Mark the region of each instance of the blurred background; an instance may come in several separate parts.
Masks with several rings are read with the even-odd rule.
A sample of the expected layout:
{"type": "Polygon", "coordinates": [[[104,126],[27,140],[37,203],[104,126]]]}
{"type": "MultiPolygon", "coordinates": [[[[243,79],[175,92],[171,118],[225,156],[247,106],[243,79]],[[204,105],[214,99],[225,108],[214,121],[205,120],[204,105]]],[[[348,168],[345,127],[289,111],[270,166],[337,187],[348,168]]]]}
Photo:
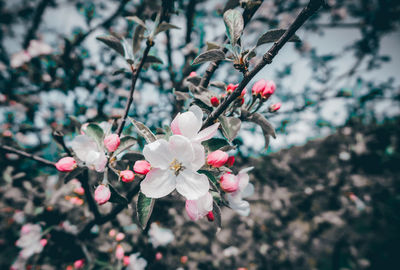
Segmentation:
{"type": "MultiPolygon", "coordinates": [[[[27,265],[36,269],[65,269],[84,257],[87,269],[117,269],[112,253],[117,242],[122,244],[127,254],[140,254],[141,262],[146,261],[146,269],[237,269],[241,267],[255,269],[400,269],[398,260],[400,235],[400,162],[399,143],[400,85],[399,81],[400,55],[400,2],[395,0],[327,0],[324,5],[297,33],[303,42],[286,44],[271,64],[265,67],[249,84],[247,90],[258,79],[274,80],[278,87],[270,103],[281,102],[283,106],[276,114],[265,114],[276,128],[277,138],[271,141],[268,150],[264,150],[264,139],[260,128],[249,123],[244,124],[235,142],[236,167],[255,166],[250,180],[256,185],[256,192],[250,199],[251,215],[243,218],[225,207],[222,212],[222,230],[217,232],[216,225],[205,220],[194,223],[184,214],[184,202],[168,197],[157,203],[148,228],[144,232],[135,225],[134,206],[123,211],[111,222],[96,227],[89,239],[79,239],[77,233],[90,215],[83,197],[74,193],[75,186],[70,181],[66,186],[55,170],[3,151],[0,156],[1,177],[0,194],[0,269],[8,269],[18,256],[19,249],[14,244],[24,223],[36,223],[51,231],[43,250],[28,260],[27,265]],[[124,240],[114,240],[111,229],[124,233],[124,240]],[[83,201],[71,200],[71,195],[83,201]]],[[[160,7],[161,1],[69,0],[2,0],[0,4],[0,142],[57,162],[63,151],[52,137],[54,131],[64,132],[68,142],[75,136],[74,125],[78,123],[107,121],[122,114],[131,83],[131,74],[124,59],[96,40],[96,36],[115,33],[131,41],[136,25],[124,17],[136,15],[150,25],[160,7]]],[[[164,63],[149,65],[141,75],[129,115],[155,129],[169,124],[180,108],[188,109],[189,105],[176,100],[173,91],[185,91],[184,79],[194,70],[201,77],[208,65],[191,66],[192,61],[206,46],[206,42],[224,43],[225,31],[222,15],[225,10],[261,4],[242,35],[242,44],[251,49],[259,37],[270,29],[287,28],[308,1],[271,1],[267,0],[217,1],[173,0],[174,13],[169,18],[171,23],[180,27],[158,35],[150,52],[164,63]]],[[[211,79],[235,84],[241,81],[241,74],[225,62],[211,79]]],[[[272,44],[266,44],[256,48],[257,56],[251,60],[251,67],[272,44]]],[[[143,269],[137,261],[126,269],[143,269]]],[[[106,212],[111,209],[104,206],[101,211],[106,212]]]]}

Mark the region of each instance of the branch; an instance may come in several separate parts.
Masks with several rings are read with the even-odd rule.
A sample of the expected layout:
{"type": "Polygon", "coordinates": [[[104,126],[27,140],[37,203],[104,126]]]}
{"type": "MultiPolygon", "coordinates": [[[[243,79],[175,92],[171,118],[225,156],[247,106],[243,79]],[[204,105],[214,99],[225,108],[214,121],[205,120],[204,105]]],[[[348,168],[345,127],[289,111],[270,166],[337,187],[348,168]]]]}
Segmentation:
{"type": "Polygon", "coordinates": [[[50,166],[55,166],[55,163],[51,161],[35,155],[29,153],[21,150],[16,149],[12,147],[5,145],[0,145],[0,149],[5,150],[3,151],[14,153],[21,156],[37,161],[45,165],[50,166]]]}
{"type": "MultiPolygon", "coordinates": [[[[211,78],[214,73],[219,66],[221,62],[222,61],[218,61],[214,62],[211,62],[207,68],[204,75],[201,80],[200,85],[201,86],[205,88],[207,88],[211,78]]],[[[262,1],[261,1],[257,4],[259,5],[253,5],[251,9],[247,9],[243,12],[244,26],[245,27],[250,21],[262,3],[262,1]]],[[[226,54],[228,50],[228,49],[224,47],[222,51],[226,54]]],[[[225,36],[225,40],[224,43],[228,44],[228,40],[225,36]]]]}
{"type": "Polygon", "coordinates": [[[35,12],[31,27],[29,29],[26,34],[23,44],[23,48],[25,49],[29,46],[29,42],[34,38],[35,34],[41,22],[42,17],[46,8],[50,2],[50,0],[42,0],[39,4],[35,12]]]}
{"type": "Polygon", "coordinates": [[[309,4],[302,10],[295,20],[291,25],[279,39],[263,56],[262,60],[256,65],[252,71],[246,73],[243,78],[239,85],[231,95],[218,107],[208,117],[203,124],[203,128],[210,126],[228,107],[236,98],[240,96],[241,92],[245,87],[258,72],[264,67],[268,64],[272,63],[273,58],[277,55],[279,51],[289,40],[295,33],[304,23],[307,19],[313,15],[323,4],[323,0],[310,0],[309,4]]]}
{"type": "Polygon", "coordinates": [[[89,179],[88,170],[86,167],[85,169],[77,178],[81,184],[84,190],[84,194],[86,198],[88,205],[89,209],[93,214],[96,220],[101,218],[101,215],[98,209],[97,204],[94,199],[92,193],[90,189],[89,183],[89,179]]]}
{"type": "Polygon", "coordinates": [[[125,125],[129,110],[131,105],[133,101],[133,96],[135,89],[136,83],[143,66],[151,48],[154,44],[152,40],[148,40],[146,44],[147,44],[142,58],[136,71],[134,71],[132,79],[131,87],[128,100],[124,110],[124,115],[117,129],[116,133],[120,136],[125,125]]]}

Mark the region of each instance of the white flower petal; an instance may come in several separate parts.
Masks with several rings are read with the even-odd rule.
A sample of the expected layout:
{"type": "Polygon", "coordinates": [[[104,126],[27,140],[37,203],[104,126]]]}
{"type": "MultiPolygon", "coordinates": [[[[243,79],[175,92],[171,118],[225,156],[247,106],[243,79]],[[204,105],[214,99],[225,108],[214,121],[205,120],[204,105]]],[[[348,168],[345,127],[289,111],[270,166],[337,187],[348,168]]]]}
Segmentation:
{"type": "Polygon", "coordinates": [[[249,175],[246,173],[240,173],[236,176],[239,178],[239,190],[242,192],[247,186],[249,182],[249,175]]]}
{"type": "Polygon", "coordinates": [[[177,135],[181,135],[182,134],[179,128],[179,118],[181,114],[179,113],[178,113],[171,123],[170,127],[173,134],[177,135]]]}
{"type": "Polygon", "coordinates": [[[250,183],[250,184],[247,185],[241,193],[242,198],[246,198],[252,196],[254,193],[254,185],[250,183]]]}
{"type": "Polygon", "coordinates": [[[202,122],[203,115],[203,111],[202,110],[199,106],[195,105],[194,105],[189,108],[189,111],[194,113],[194,114],[200,123],[201,122],[202,122]]]}
{"type": "Polygon", "coordinates": [[[141,183],[141,191],[146,197],[153,198],[160,198],[165,196],[172,192],[175,188],[176,184],[176,177],[171,170],[152,169],[149,172],[141,183]]]}
{"type": "Polygon", "coordinates": [[[193,140],[193,141],[197,142],[201,142],[210,139],[215,136],[218,130],[220,123],[216,123],[211,126],[206,128],[198,133],[193,140]]]}
{"type": "Polygon", "coordinates": [[[173,161],[173,157],[169,149],[169,145],[167,141],[163,139],[158,140],[146,145],[143,150],[143,154],[146,160],[150,163],[153,168],[167,169],[172,161],[173,161]]]}
{"type": "Polygon", "coordinates": [[[186,209],[187,213],[191,219],[195,221],[203,217],[208,214],[208,212],[212,211],[213,207],[213,200],[212,196],[208,191],[205,195],[201,197],[197,200],[187,200],[186,203],[186,209]]]}
{"type": "Polygon", "coordinates": [[[194,158],[194,152],[190,140],[183,136],[179,135],[174,135],[170,137],[168,142],[170,151],[172,157],[183,163],[185,166],[190,165],[194,158]]]}
{"type": "Polygon", "coordinates": [[[194,171],[196,171],[200,169],[205,163],[205,151],[203,146],[199,143],[192,143],[192,145],[194,153],[194,158],[191,164],[191,169],[194,171]]]}
{"type": "Polygon", "coordinates": [[[90,163],[92,159],[92,151],[99,152],[98,147],[95,141],[88,136],[84,135],[77,135],[71,143],[71,147],[72,149],[75,153],[78,158],[83,161],[86,162],[90,163]]]}
{"type": "Polygon", "coordinates": [[[179,193],[189,200],[197,200],[208,192],[209,188],[209,184],[207,176],[188,170],[181,171],[176,179],[176,188],[179,193]]]}
{"type": "Polygon", "coordinates": [[[227,194],[226,197],[229,203],[229,206],[239,214],[243,216],[248,216],[250,213],[250,204],[246,201],[242,200],[240,195],[239,194],[235,195],[231,194],[227,194]]]}
{"type": "Polygon", "coordinates": [[[179,116],[178,121],[179,125],[179,129],[182,135],[190,139],[194,138],[196,136],[200,129],[202,124],[202,121],[198,119],[194,113],[190,111],[183,113],[179,116]]]}

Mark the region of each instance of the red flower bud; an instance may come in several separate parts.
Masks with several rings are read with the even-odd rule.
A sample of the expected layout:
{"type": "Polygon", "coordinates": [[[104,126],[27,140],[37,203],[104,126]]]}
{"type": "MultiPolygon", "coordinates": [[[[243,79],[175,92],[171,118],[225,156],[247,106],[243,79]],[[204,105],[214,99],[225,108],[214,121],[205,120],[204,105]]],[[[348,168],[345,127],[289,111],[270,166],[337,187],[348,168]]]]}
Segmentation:
{"type": "Polygon", "coordinates": [[[130,264],[130,260],[129,256],[124,256],[123,261],[124,266],[128,266],[130,264]]]}
{"type": "Polygon", "coordinates": [[[227,153],[220,150],[216,150],[216,151],[210,153],[207,158],[207,164],[208,164],[214,167],[218,167],[216,168],[223,166],[227,161],[229,157],[229,156],[227,153]]]}
{"type": "Polygon", "coordinates": [[[111,192],[108,186],[102,184],[98,186],[95,191],[94,196],[95,201],[100,205],[101,205],[105,203],[109,200],[111,196],[111,192]]]}
{"type": "Polygon", "coordinates": [[[186,264],[188,260],[188,257],[186,256],[182,256],[180,259],[180,260],[182,264],[186,264]]]}
{"type": "Polygon", "coordinates": [[[275,112],[279,110],[281,106],[281,103],[277,103],[272,105],[269,107],[269,112],[275,112]]]}
{"type": "Polygon", "coordinates": [[[155,256],[156,260],[158,260],[158,261],[162,259],[163,255],[161,252],[157,252],[155,256]]]}
{"type": "Polygon", "coordinates": [[[189,77],[197,76],[197,73],[194,71],[192,71],[189,75],[189,77]]]}
{"type": "Polygon", "coordinates": [[[210,98],[210,101],[213,107],[217,107],[220,103],[217,97],[213,96],[210,98]]]}
{"type": "Polygon", "coordinates": [[[220,186],[223,191],[230,193],[237,191],[237,190],[239,187],[239,178],[232,174],[228,172],[224,174],[223,174],[220,179],[220,186]]]}
{"type": "Polygon", "coordinates": [[[133,171],[129,170],[123,170],[125,171],[121,171],[120,174],[121,180],[126,183],[132,182],[134,179],[135,175],[133,171]]]}
{"type": "Polygon", "coordinates": [[[212,211],[209,211],[207,215],[208,222],[209,221],[211,222],[214,221],[214,215],[212,211]]]}
{"type": "Polygon", "coordinates": [[[71,157],[65,157],[61,159],[55,164],[55,166],[58,171],[65,172],[70,172],[76,168],[77,166],[76,161],[71,157]]]}
{"type": "Polygon", "coordinates": [[[226,90],[228,93],[229,94],[230,94],[237,88],[239,84],[235,84],[235,85],[231,83],[229,84],[228,85],[226,90]]]}
{"type": "Polygon", "coordinates": [[[263,79],[259,80],[255,83],[254,84],[252,88],[252,94],[255,95],[261,95],[263,92],[266,86],[267,82],[263,79]]]}
{"type": "Polygon", "coordinates": [[[229,157],[226,164],[230,167],[231,165],[232,167],[235,161],[235,157],[233,156],[229,156],[229,157]]]}
{"type": "Polygon", "coordinates": [[[116,134],[111,134],[107,136],[106,136],[104,140],[104,146],[107,148],[108,152],[113,152],[117,149],[120,144],[120,139],[118,135],[116,134]]]}
{"type": "Polygon", "coordinates": [[[263,92],[262,91],[262,96],[264,99],[268,99],[272,94],[274,94],[276,87],[275,83],[271,80],[266,83],[266,86],[263,92]]]}
{"type": "Polygon", "coordinates": [[[48,240],[43,238],[43,239],[40,240],[40,245],[41,243],[42,247],[46,246],[48,242],[48,240]]]}
{"type": "Polygon", "coordinates": [[[74,263],[74,268],[77,269],[81,269],[84,265],[84,260],[82,259],[78,259],[80,260],[76,260],[74,263]]]}
{"type": "Polygon", "coordinates": [[[135,162],[133,169],[137,174],[140,174],[145,175],[150,171],[151,167],[150,163],[145,160],[139,160],[135,162]]]}

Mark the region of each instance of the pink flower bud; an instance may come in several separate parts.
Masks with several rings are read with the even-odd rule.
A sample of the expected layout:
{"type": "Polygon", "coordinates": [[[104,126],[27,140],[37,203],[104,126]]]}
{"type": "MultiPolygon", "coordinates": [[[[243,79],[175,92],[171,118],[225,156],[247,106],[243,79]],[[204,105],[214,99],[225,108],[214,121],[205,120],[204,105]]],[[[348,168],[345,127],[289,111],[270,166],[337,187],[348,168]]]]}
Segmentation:
{"type": "Polygon", "coordinates": [[[197,73],[194,71],[192,71],[189,75],[189,77],[197,76],[197,73]]]}
{"type": "Polygon", "coordinates": [[[220,150],[216,150],[216,151],[210,153],[207,158],[207,164],[208,164],[214,167],[218,167],[216,168],[223,166],[227,161],[229,157],[229,156],[227,153],[220,150]]]}
{"type": "Polygon", "coordinates": [[[161,252],[157,252],[155,256],[156,260],[158,260],[158,261],[162,259],[163,255],[161,252]]]}
{"type": "Polygon", "coordinates": [[[214,221],[215,217],[214,219],[214,215],[212,211],[209,211],[207,215],[208,222],[209,220],[210,222],[214,221]]]}
{"type": "Polygon", "coordinates": [[[79,195],[83,195],[84,193],[84,188],[80,186],[80,187],[73,188],[75,189],[73,191],[79,195]]]}
{"type": "Polygon", "coordinates": [[[48,240],[43,238],[43,239],[40,240],[40,245],[41,243],[42,247],[46,246],[48,242],[48,240]]]}
{"type": "Polygon", "coordinates": [[[115,229],[111,229],[109,232],[109,236],[112,237],[116,236],[116,230],[115,229]]]}
{"type": "Polygon", "coordinates": [[[281,106],[281,103],[277,103],[272,105],[269,107],[269,112],[275,112],[279,110],[281,106]]]}
{"type": "Polygon", "coordinates": [[[123,261],[124,266],[128,266],[130,264],[130,260],[129,256],[124,256],[123,261]]]}
{"type": "Polygon", "coordinates": [[[252,94],[255,95],[261,95],[266,87],[267,82],[263,79],[262,79],[260,80],[259,80],[255,83],[254,84],[252,88],[252,94]]]}
{"type": "Polygon", "coordinates": [[[133,171],[129,170],[123,170],[125,171],[121,171],[120,174],[121,180],[126,183],[132,182],[133,181],[135,176],[133,171]]]}
{"type": "Polygon", "coordinates": [[[229,94],[230,94],[237,88],[239,84],[234,84],[230,83],[230,85],[229,83],[226,90],[228,93],[229,94]]]}
{"type": "Polygon", "coordinates": [[[210,98],[210,101],[213,107],[217,107],[220,103],[217,97],[214,96],[210,98]]]}
{"type": "Polygon", "coordinates": [[[235,161],[235,157],[233,156],[229,156],[229,157],[226,164],[230,167],[231,165],[232,167],[235,161]]]}
{"type": "Polygon", "coordinates": [[[187,256],[183,256],[180,258],[180,261],[182,264],[186,264],[188,260],[188,257],[187,256]]]}
{"type": "Polygon", "coordinates": [[[76,260],[74,263],[74,267],[75,269],[79,269],[83,268],[84,264],[84,260],[82,259],[78,259],[80,260],[76,260]]]}
{"type": "Polygon", "coordinates": [[[122,241],[125,237],[125,234],[120,232],[120,233],[117,234],[115,238],[117,242],[118,241],[122,241]]]}
{"type": "Polygon", "coordinates": [[[104,146],[107,148],[108,152],[113,152],[117,149],[120,144],[120,139],[118,135],[116,134],[111,134],[107,136],[106,136],[104,140],[104,146]]]}
{"type": "Polygon", "coordinates": [[[124,257],[124,250],[122,246],[121,245],[117,245],[115,255],[118,260],[122,260],[124,257]]]}
{"type": "Polygon", "coordinates": [[[109,187],[105,185],[101,184],[96,189],[94,195],[95,201],[100,205],[104,204],[105,203],[110,199],[111,195],[111,193],[109,187]]]}
{"type": "Polygon", "coordinates": [[[237,191],[239,187],[239,178],[232,174],[228,172],[224,174],[223,174],[220,179],[220,186],[223,191],[230,193],[237,191]]]}
{"type": "Polygon", "coordinates": [[[65,157],[61,159],[55,164],[55,166],[58,171],[65,172],[70,172],[76,168],[77,166],[76,161],[71,157],[65,157]]]}
{"type": "Polygon", "coordinates": [[[150,170],[151,166],[150,163],[144,160],[137,160],[134,165],[133,170],[138,174],[146,175],[150,170]]]}
{"type": "Polygon", "coordinates": [[[262,91],[262,96],[264,99],[268,99],[272,94],[274,94],[276,87],[275,83],[271,80],[266,83],[266,86],[263,92],[262,91]]]}

